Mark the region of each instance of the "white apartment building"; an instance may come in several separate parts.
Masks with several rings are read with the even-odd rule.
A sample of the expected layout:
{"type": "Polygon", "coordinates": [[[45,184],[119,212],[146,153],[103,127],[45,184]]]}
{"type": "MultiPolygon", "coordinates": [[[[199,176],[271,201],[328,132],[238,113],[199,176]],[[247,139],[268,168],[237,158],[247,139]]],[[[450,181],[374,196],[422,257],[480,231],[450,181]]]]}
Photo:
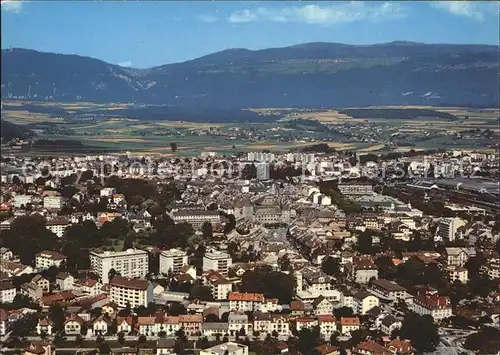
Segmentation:
{"type": "Polygon", "coordinates": [[[135,249],[127,249],[126,251],[118,252],[112,252],[108,251],[100,253],[95,252],[91,252],[90,255],[91,268],[98,274],[101,279],[103,284],[107,284],[109,281],[108,275],[111,269],[113,269],[122,276],[125,277],[136,278],[145,277],[149,269],[149,260],[147,251],[135,249]]]}
{"type": "Polygon", "coordinates": [[[371,184],[359,183],[340,183],[339,185],[338,183],[338,188],[342,195],[369,195],[373,194],[373,188],[371,184]]]}
{"type": "Polygon", "coordinates": [[[460,266],[452,265],[445,268],[446,273],[447,273],[449,278],[452,283],[457,280],[464,284],[468,283],[468,270],[465,268],[460,266]]]}
{"type": "Polygon", "coordinates": [[[120,276],[115,276],[110,282],[110,301],[116,303],[120,308],[125,308],[129,302],[132,309],[139,306],[147,307],[149,303],[153,301],[153,286],[149,281],[142,279],[130,279],[120,276]]]}
{"type": "Polygon", "coordinates": [[[259,163],[255,164],[256,168],[256,175],[257,179],[262,180],[268,180],[270,177],[270,165],[267,163],[261,162],[263,163],[259,163]]]}
{"type": "Polygon", "coordinates": [[[232,259],[230,255],[224,252],[217,251],[213,251],[205,254],[203,258],[203,272],[211,270],[218,271],[221,275],[226,276],[228,275],[228,270],[232,263],[232,259]]]}
{"type": "Polygon", "coordinates": [[[70,225],[69,221],[65,220],[49,220],[51,221],[47,221],[46,228],[55,234],[60,238],[63,236],[64,232],[70,225]]]}
{"type": "Polygon", "coordinates": [[[247,160],[253,162],[253,161],[264,162],[272,162],[276,160],[276,157],[274,153],[253,152],[248,152],[250,153],[247,153],[247,160]]]}
{"type": "Polygon", "coordinates": [[[53,266],[60,267],[62,263],[66,260],[66,256],[53,251],[44,250],[39,253],[35,255],[35,268],[38,270],[42,270],[47,269],[53,266]]]}
{"type": "Polygon", "coordinates": [[[12,303],[16,295],[16,288],[11,282],[7,281],[8,282],[4,282],[0,283],[0,303],[12,303]]]}
{"type": "Polygon", "coordinates": [[[225,342],[227,343],[220,344],[200,351],[200,355],[248,355],[248,346],[232,342],[225,342]]]}
{"type": "Polygon", "coordinates": [[[15,197],[14,195],[13,206],[16,208],[26,207],[27,204],[33,202],[33,196],[31,195],[16,195],[15,197]]]}
{"type": "Polygon", "coordinates": [[[60,196],[45,196],[43,199],[43,208],[50,210],[60,210],[63,206],[64,199],[60,196]]]}
{"type": "Polygon", "coordinates": [[[444,241],[454,241],[457,236],[458,229],[466,225],[466,221],[458,217],[452,218],[442,218],[439,224],[437,233],[439,238],[444,241]]]}
{"type": "Polygon", "coordinates": [[[168,274],[170,270],[174,275],[181,271],[182,267],[188,264],[188,259],[187,252],[179,249],[173,248],[175,249],[166,250],[161,252],[159,258],[159,273],[168,274]]]}

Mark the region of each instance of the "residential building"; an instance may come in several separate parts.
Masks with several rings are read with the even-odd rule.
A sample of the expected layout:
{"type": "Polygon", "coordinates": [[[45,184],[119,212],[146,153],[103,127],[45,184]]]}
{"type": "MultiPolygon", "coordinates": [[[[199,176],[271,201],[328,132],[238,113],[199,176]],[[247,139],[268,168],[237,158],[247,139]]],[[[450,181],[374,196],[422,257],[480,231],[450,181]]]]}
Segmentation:
{"type": "Polygon", "coordinates": [[[455,281],[459,281],[465,285],[468,281],[468,271],[466,268],[459,266],[454,265],[450,265],[445,268],[445,272],[447,273],[449,278],[452,283],[455,281]]]}
{"type": "Polygon", "coordinates": [[[16,195],[15,197],[14,195],[13,204],[14,208],[26,208],[27,205],[32,203],[33,201],[33,196],[31,195],[16,195]]]}
{"type": "Polygon", "coordinates": [[[67,336],[76,335],[80,335],[81,333],[81,328],[84,323],[85,323],[83,319],[80,317],[76,315],[71,315],[64,323],[64,331],[67,336]]]}
{"type": "Polygon", "coordinates": [[[445,252],[446,250],[447,265],[451,265],[463,267],[469,258],[475,256],[476,252],[475,248],[446,247],[445,252]]]}
{"type": "Polygon", "coordinates": [[[269,180],[270,176],[270,166],[269,164],[264,162],[260,162],[255,164],[256,170],[256,175],[257,179],[262,180],[269,180]]]}
{"type": "Polygon", "coordinates": [[[358,292],[353,295],[354,306],[353,309],[356,314],[365,315],[368,311],[374,307],[379,306],[379,299],[366,291],[363,290],[358,292]]]}
{"type": "Polygon", "coordinates": [[[123,308],[130,304],[131,308],[142,306],[147,307],[149,303],[153,301],[153,287],[151,283],[146,280],[138,279],[130,279],[120,276],[116,276],[109,282],[110,290],[110,301],[116,303],[119,307],[123,308]]]}
{"type": "Polygon", "coordinates": [[[315,314],[318,315],[331,315],[333,311],[333,304],[329,301],[323,296],[319,296],[313,303],[313,306],[315,310],[315,314]]]}
{"type": "Polygon", "coordinates": [[[60,238],[64,235],[64,231],[70,226],[70,224],[68,220],[54,220],[56,219],[47,221],[46,225],[46,229],[47,229],[56,235],[60,238]]]}
{"type": "Polygon", "coordinates": [[[52,331],[54,326],[53,322],[49,319],[47,318],[43,318],[38,321],[36,329],[36,333],[39,335],[44,335],[42,334],[48,335],[52,335],[52,331]]]}
{"type": "Polygon", "coordinates": [[[447,297],[438,295],[437,293],[424,292],[419,294],[415,297],[413,303],[409,304],[409,309],[419,314],[424,315],[431,315],[435,321],[438,321],[452,316],[452,307],[450,299],[447,297]]]}
{"type": "Polygon", "coordinates": [[[381,324],[381,330],[384,334],[389,335],[391,335],[394,330],[399,329],[402,327],[402,321],[398,319],[391,315],[388,315],[382,319],[381,324]]]}
{"type": "Polygon", "coordinates": [[[217,271],[223,276],[227,277],[229,268],[232,264],[232,259],[230,255],[224,252],[218,251],[212,251],[205,254],[203,258],[203,271],[207,271],[212,270],[217,271]]]}
{"type": "Polygon", "coordinates": [[[449,241],[449,242],[453,241],[458,238],[461,238],[459,231],[459,227],[463,227],[466,225],[466,221],[458,217],[453,217],[451,218],[442,218],[439,224],[437,232],[438,236],[444,241],[449,241]]]}
{"type": "Polygon", "coordinates": [[[99,276],[103,284],[109,283],[109,273],[112,268],[123,277],[136,278],[140,278],[145,277],[149,269],[149,257],[147,251],[136,249],[127,249],[126,251],[118,252],[114,252],[106,251],[101,253],[93,252],[90,253],[90,259],[91,267],[99,276]]]}
{"type": "Polygon", "coordinates": [[[339,191],[344,195],[372,195],[373,193],[373,189],[371,184],[359,183],[350,182],[348,183],[339,183],[338,186],[339,191]]]}
{"type": "Polygon", "coordinates": [[[202,226],[205,222],[209,222],[212,224],[220,224],[221,221],[219,212],[210,210],[201,210],[179,210],[171,212],[171,216],[175,223],[180,223],[185,222],[192,225],[195,230],[200,230],[202,226]]]}
{"type": "Polygon", "coordinates": [[[181,272],[183,266],[188,265],[188,259],[187,252],[179,249],[175,249],[166,250],[161,252],[159,258],[159,272],[167,275],[170,271],[173,274],[177,274],[181,272]]]}
{"type": "Polygon", "coordinates": [[[66,261],[67,257],[57,252],[45,250],[35,255],[35,266],[37,270],[42,270],[47,269],[53,266],[60,267],[62,263],[66,261]]]}
{"type": "Polygon", "coordinates": [[[334,316],[332,315],[320,315],[322,316],[318,316],[318,323],[320,331],[320,334],[323,338],[324,339],[328,341],[330,340],[331,335],[335,333],[337,329],[336,324],[336,320],[334,316]]]}
{"type": "Polygon", "coordinates": [[[31,282],[34,283],[39,286],[42,290],[42,292],[46,293],[50,292],[50,281],[42,276],[40,275],[36,275],[32,278],[31,282]]]}
{"type": "Polygon", "coordinates": [[[73,288],[74,284],[74,277],[70,274],[66,272],[61,272],[56,275],[56,283],[59,289],[62,290],[70,290],[73,288]]]}
{"type": "Polygon", "coordinates": [[[230,292],[228,297],[229,301],[229,306],[230,310],[245,311],[243,312],[250,311],[257,311],[261,310],[261,306],[264,302],[264,295],[259,293],[248,293],[230,292]]]}
{"type": "Polygon", "coordinates": [[[64,199],[60,196],[45,196],[43,199],[43,208],[50,210],[60,210],[63,206],[64,199]]]}
{"type": "Polygon", "coordinates": [[[30,282],[29,282],[22,284],[20,287],[20,293],[25,296],[30,297],[34,302],[41,300],[43,296],[43,292],[41,287],[39,287],[36,283],[30,282]]]}
{"type": "Polygon", "coordinates": [[[354,274],[354,281],[359,284],[368,284],[371,279],[378,279],[378,269],[376,265],[371,258],[363,257],[356,260],[353,268],[354,274]]]}
{"type": "Polygon", "coordinates": [[[0,283],[0,303],[12,303],[16,295],[16,287],[9,281],[4,281],[0,283]]]}
{"type": "Polygon", "coordinates": [[[251,334],[253,330],[253,324],[249,321],[248,316],[245,312],[241,311],[233,311],[229,313],[228,320],[228,326],[229,334],[232,336],[239,334],[243,335],[244,334],[251,334]]]}
{"type": "Polygon", "coordinates": [[[409,296],[405,288],[392,281],[387,280],[383,279],[376,279],[378,280],[373,280],[368,290],[370,292],[379,298],[395,302],[401,299],[404,300],[409,297],[409,296]]]}
{"type": "Polygon", "coordinates": [[[340,333],[343,335],[349,334],[354,331],[359,329],[360,327],[360,319],[357,317],[341,317],[340,322],[340,333]]]}
{"type": "Polygon", "coordinates": [[[491,279],[496,279],[500,278],[500,263],[498,262],[490,261],[485,264],[481,267],[481,271],[491,279]]]}

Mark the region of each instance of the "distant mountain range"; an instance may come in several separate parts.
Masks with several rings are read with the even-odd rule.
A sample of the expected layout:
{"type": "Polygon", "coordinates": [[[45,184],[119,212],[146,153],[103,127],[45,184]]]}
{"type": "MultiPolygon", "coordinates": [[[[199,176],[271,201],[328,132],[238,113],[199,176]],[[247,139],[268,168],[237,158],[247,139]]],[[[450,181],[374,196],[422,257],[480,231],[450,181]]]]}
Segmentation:
{"type": "Polygon", "coordinates": [[[281,48],[259,50],[229,49],[185,62],[144,69],[125,68],[88,57],[40,52],[24,49],[2,50],[1,82],[1,99],[14,99],[109,102],[132,102],[144,104],[169,105],[200,108],[301,107],[340,107],[378,105],[450,105],[488,107],[499,105],[499,47],[487,45],[426,44],[409,42],[393,42],[373,45],[349,45],[333,43],[310,43],[281,48]]]}

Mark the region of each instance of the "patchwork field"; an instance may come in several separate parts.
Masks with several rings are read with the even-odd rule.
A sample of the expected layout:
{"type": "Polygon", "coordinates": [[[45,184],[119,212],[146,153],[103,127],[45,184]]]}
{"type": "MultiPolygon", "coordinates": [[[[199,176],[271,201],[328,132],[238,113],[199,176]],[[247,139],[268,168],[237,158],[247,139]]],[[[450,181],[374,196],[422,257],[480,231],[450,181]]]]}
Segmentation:
{"type": "MultiPolygon", "coordinates": [[[[130,151],[139,154],[157,154],[167,156],[174,156],[169,143],[175,142],[178,148],[174,155],[197,155],[206,151],[215,151],[221,153],[233,153],[245,151],[286,151],[324,142],[336,150],[354,150],[367,153],[387,150],[384,140],[366,140],[354,143],[338,142],[326,133],[315,135],[315,141],[297,139],[287,142],[277,137],[298,133],[302,134],[306,131],[287,126],[288,121],[296,119],[305,119],[314,120],[336,129],[345,126],[355,131],[350,125],[371,123],[387,127],[397,127],[399,133],[412,135],[427,132],[439,134],[479,129],[488,129],[499,133],[498,119],[500,110],[496,109],[479,110],[463,108],[419,106],[401,107],[397,106],[377,107],[371,108],[403,108],[426,109],[453,114],[460,120],[450,121],[443,119],[414,119],[354,118],[334,110],[315,112],[309,110],[292,108],[258,108],[249,110],[265,116],[279,114],[283,118],[276,122],[246,122],[238,123],[230,122],[218,123],[156,120],[152,121],[139,120],[133,117],[117,117],[115,110],[131,107],[127,104],[98,104],[87,102],[70,103],[11,101],[1,101],[9,109],[2,109],[2,119],[23,125],[28,125],[42,138],[57,140],[63,139],[80,141],[87,145],[109,149],[118,152],[130,151]],[[34,105],[47,108],[62,109],[75,114],[59,117],[55,114],[32,112],[24,109],[24,105],[34,105]],[[264,138],[260,137],[256,139],[252,136],[234,139],[234,132],[264,132],[264,138]],[[79,116],[80,110],[95,110],[104,110],[110,114],[96,116],[88,113],[79,116]],[[226,137],[228,132],[232,132],[233,138],[226,137]]],[[[440,139],[431,140],[412,146],[395,147],[394,151],[403,151],[445,147],[440,139]]],[[[461,142],[452,148],[470,147],[470,142],[461,142]]]]}

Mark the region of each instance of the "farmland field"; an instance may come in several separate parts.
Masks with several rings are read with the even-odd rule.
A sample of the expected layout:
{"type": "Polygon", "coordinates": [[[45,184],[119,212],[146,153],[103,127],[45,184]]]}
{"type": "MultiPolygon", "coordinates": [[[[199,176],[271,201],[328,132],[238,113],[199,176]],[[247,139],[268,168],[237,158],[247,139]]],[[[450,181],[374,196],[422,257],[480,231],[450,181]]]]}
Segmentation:
{"type": "MultiPolygon", "coordinates": [[[[155,154],[169,156],[173,154],[169,143],[176,142],[178,147],[175,155],[197,155],[206,151],[213,151],[221,153],[233,153],[255,150],[286,151],[324,142],[336,150],[356,150],[361,153],[411,150],[450,147],[446,135],[455,132],[464,132],[476,129],[488,129],[498,134],[499,130],[498,119],[499,109],[485,109],[479,110],[463,108],[418,106],[406,107],[377,107],[373,109],[402,109],[407,108],[432,110],[450,114],[458,118],[454,121],[436,118],[401,119],[387,118],[354,118],[335,110],[316,111],[292,108],[258,108],[249,110],[264,116],[279,114],[274,122],[194,122],[179,120],[140,120],[134,117],[116,115],[115,110],[130,107],[126,104],[111,104],[107,105],[82,102],[70,103],[2,101],[2,119],[27,126],[37,132],[38,138],[54,140],[65,139],[79,141],[85,144],[117,152],[129,151],[138,154],[155,154]],[[388,149],[386,142],[392,138],[386,131],[412,136],[427,134],[429,137],[410,146],[398,146],[388,149]],[[364,134],[362,130],[370,133],[378,129],[383,139],[343,139],[343,132],[349,132],[362,138],[364,134]],[[35,112],[25,109],[25,105],[64,110],[67,114],[60,116],[56,113],[35,112]],[[316,122],[326,129],[316,130],[315,126],[298,127],[290,126],[289,122],[298,120],[316,122]],[[92,110],[104,110],[105,114],[93,115],[92,110]]],[[[470,148],[473,141],[464,140],[453,143],[452,148],[470,148]]]]}

